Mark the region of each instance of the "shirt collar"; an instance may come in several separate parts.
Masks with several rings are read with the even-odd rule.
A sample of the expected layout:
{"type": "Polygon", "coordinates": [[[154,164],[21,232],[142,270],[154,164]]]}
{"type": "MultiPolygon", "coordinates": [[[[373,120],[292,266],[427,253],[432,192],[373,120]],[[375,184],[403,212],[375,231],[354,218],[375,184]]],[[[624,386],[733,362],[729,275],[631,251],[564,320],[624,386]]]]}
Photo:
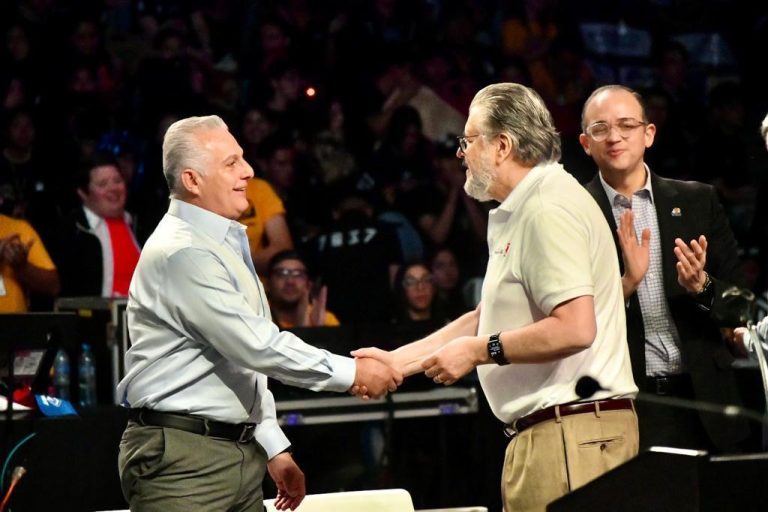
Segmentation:
{"type": "MultiPolygon", "coordinates": [[[[640,193],[642,191],[646,191],[647,195],[650,199],[651,204],[653,204],[654,200],[650,177],[650,171],[647,164],[643,163],[646,173],[646,179],[643,187],[636,191],[633,195],[645,195],[640,193]]],[[[615,203],[616,197],[620,195],[617,191],[606,182],[603,177],[602,172],[598,172],[600,182],[609,200],[609,204],[613,206],[615,203]]]]}
{"type": "Polygon", "coordinates": [[[177,217],[189,223],[202,232],[219,243],[224,243],[228,233],[231,229],[235,232],[245,232],[246,227],[240,223],[189,203],[175,198],[171,198],[168,210],[169,214],[177,217]]]}
{"type": "Polygon", "coordinates": [[[550,173],[559,170],[563,170],[563,166],[559,163],[555,162],[548,162],[539,164],[532,168],[523,178],[504,200],[496,209],[511,213],[523,200],[531,189],[535,187],[538,182],[550,173]]]}
{"type": "MultiPolygon", "coordinates": [[[[95,229],[99,227],[100,224],[104,222],[104,218],[100,216],[94,212],[89,208],[83,204],[82,206],[88,225],[91,229],[95,229]]],[[[132,218],[130,214],[126,211],[124,211],[123,216],[124,220],[129,226],[132,225],[132,218]]]]}
{"type": "Polygon", "coordinates": [[[86,220],[88,225],[91,229],[95,229],[104,221],[102,217],[98,215],[89,208],[84,205],[82,207],[85,214],[86,220]]]}

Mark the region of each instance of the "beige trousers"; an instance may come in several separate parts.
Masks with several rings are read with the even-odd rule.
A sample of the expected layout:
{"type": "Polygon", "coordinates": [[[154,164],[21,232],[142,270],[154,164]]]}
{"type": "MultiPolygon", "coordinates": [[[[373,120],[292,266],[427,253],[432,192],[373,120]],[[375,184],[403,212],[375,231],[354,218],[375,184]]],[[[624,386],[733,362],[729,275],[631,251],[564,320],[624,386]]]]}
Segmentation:
{"type": "Polygon", "coordinates": [[[581,486],[637,455],[639,446],[637,415],[634,410],[615,410],[569,415],[534,425],[513,438],[506,449],[502,478],[502,493],[505,512],[543,512],[548,504],[556,499],[581,486]]]}

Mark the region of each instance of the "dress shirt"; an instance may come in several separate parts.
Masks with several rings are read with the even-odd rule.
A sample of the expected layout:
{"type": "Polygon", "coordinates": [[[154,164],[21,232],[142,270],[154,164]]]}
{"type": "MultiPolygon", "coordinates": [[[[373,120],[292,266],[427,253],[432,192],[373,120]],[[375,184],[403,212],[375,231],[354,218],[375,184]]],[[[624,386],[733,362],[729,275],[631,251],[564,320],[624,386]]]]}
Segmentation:
{"type": "Polygon", "coordinates": [[[679,334],[673,319],[665,296],[663,279],[661,239],[650,179],[650,174],[646,168],[646,181],[644,187],[635,192],[631,199],[617,192],[600,176],[600,180],[608,197],[617,227],[620,217],[626,209],[632,209],[635,216],[635,229],[638,239],[646,228],[651,231],[649,267],[643,279],[638,286],[637,293],[644,324],[646,372],[646,376],[656,376],[680,374],[683,370],[680,348],[679,334]]]}
{"type": "Polygon", "coordinates": [[[118,395],[125,406],[144,407],[162,411],[186,413],[232,423],[257,422],[256,438],[271,458],[290,444],[277,423],[273,396],[267,388],[267,375],[287,384],[314,390],[346,391],[353,384],[356,366],[353,359],[336,355],[307,344],[290,332],[281,332],[272,321],[264,291],[254,269],[243,225],[180,200],[172,199],[168,211],[144,247],[131,284],[127,309],[129,333],[132,345],[125,357],[127,374],[118,386],[118,395]]]}

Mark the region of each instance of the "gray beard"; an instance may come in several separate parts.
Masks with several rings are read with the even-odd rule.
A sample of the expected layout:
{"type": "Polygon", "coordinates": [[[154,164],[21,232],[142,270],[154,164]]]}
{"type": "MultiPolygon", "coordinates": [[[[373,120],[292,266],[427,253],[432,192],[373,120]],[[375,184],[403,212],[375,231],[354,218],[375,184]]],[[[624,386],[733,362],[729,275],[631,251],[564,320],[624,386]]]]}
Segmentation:
{"type": "Polygon", "coordinates": [[[491,200],[492,198],[489,192],[493,182],[492,177],[490,173],[483,170],[475,173],[467,173],[467,178],[464,185],[465,192],[471,197],[479,201],[483,202],[491,200]]]}

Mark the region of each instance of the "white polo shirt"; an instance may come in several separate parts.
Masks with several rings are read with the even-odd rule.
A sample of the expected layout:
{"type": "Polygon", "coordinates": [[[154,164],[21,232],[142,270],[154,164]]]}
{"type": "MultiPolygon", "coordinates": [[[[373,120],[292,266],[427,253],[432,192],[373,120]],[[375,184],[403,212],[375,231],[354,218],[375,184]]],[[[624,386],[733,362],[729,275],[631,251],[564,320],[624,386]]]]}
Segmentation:
{"type": "Polygon", "coordinates": [[[490,255],[482,292],[478,334],[483,335],[519,328],[547,317],[556,306],[571,299],[586,295],[594,296],[598,335],[590,348],[560,360],[537,364],[483,365],[478,368],[479,377],[492,409],[500,420],[506,423],[546,407],[578,400],[574,386],[581,376],[593,376],[607,391],[599,391],[593,398],[634,397],[638,390],[633,380],[627,343],[624,303],[616,250],[609,226],[594,199],[560,164],[552,163],[534,167],[502,203],[489,213],[488,236],[490,255]]]}

